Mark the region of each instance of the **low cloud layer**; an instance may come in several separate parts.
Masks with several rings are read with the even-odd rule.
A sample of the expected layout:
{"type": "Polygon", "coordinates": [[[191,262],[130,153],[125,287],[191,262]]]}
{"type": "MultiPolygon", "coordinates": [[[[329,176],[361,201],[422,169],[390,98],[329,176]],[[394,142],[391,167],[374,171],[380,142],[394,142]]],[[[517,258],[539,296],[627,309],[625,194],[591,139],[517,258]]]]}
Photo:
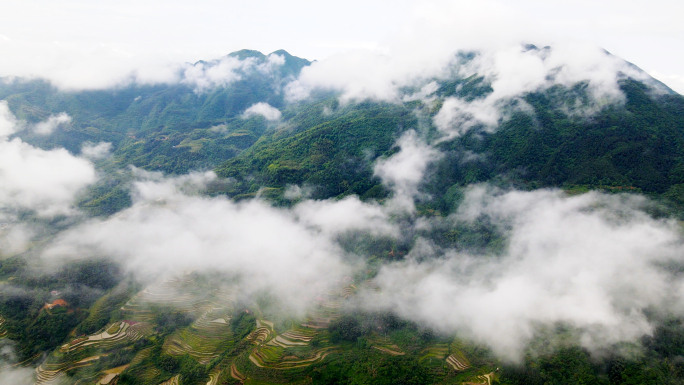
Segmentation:
{"type": "Polygon", "coordinates": [[[455,78],[466,79],[483,78],[482,84],[491,86],[491,92],[474,100],[452,96],[445,99],[434,120],[435,126],[449,138],[461,135],[477,124],[491,131],[512,111],[530,109],[520,98],[528,93],[544,91],[554,86],[572,87],[583,82],[590,100],[570,106],[559,106],[570,114],[590,115],[607,105],[624,102],[624,97],[618,85],[619,80],[628,77],[647,82],[659,92],[666,92],[643,71],[593,45],[564,42],[555,44],[550,48],[533,48],[519,43],[467,48],[455,46],[451,48],[444,47],[438,58],[429,63],[415,63],[402,52],[381,53],[362,51],[331,57],[303,69],[299,78],[286,86],[286,94],[290,100],[306,99],[315,88],[334,89],[342,92],[340,99],[344,102],[369,99],[392,102],[423,100],[430,105],[438,86],[435,81],[444,81],[455,78]],[[470,54],[461,57],[458,52],[470,54]]]}
{"type": "Polygon", "coordinates": [[[245,110],[243,114],[243,118],[247,118],[255,116],[260,116],[264,117],[267,121],[276,121],[280,119],[282,114],[279,110],[265,102],[260,102],[251,106],[245,110]]]}
{"type": "MultiPolygon", "coordinates": [[[[653,323],[643,314],[646,307],[673,314],[683,314],[684,280],[665,267],[684,263],[681,231],[674,221],[652,218],[642,209],[649,203],[641,197],[592,193],[571,197],[554,190],[503,192],[477,185],[468,191],[457,213],[448,218],[419,220],[408,234],[422,234],[405,260],[387,264],[370,283],[381,290],[361,294],[359,306],[372,310],[392,310],[401,316],[450,334],[457,332],[488,345],[502,358],[517,362],[539,326],[563,322],[575,327],[581,344],[592,350],[622,341],[634,341],[653,330],[653,323]],[[467,225],[486,223],[502,234],[505,243],[497,253],[481,254],[438,247],[429,237],[429,227],[467,225]]],[[[133,206],[107,219],[91,219],[57,236],[42,256],[57,260],[98,255],[112,258],[143,279],[192,270],[240,275],[251,292],[269,291],[300,315],[317,295],[364,266],[363,256],[351,255],[337,241],[347,233],[363,233],[379,237],[403,238],[396,214],[415,213],[415,200],[422,198],[420,187],[430,163],[442,157],[433,145],[409,130],[397,141],[398,152],[377,162],[373,172],[393,194],[384,204],[349,197],[339,200],[307,200],[306,190],[292,185],[285,196],[300,201],[290,208],[275,208],[260,199],[238,202],[222,197],[204,197],[200,192],[218,179],[211,173],[171,177],[134,170],[133,206]]],[[[420,8],[418,20],[386,46],[375,50],[356,50],[315,62],[284,88],[289,101],[307,99],[316,88],[340,91],[342,103],[368,99],[389,102],[420,100],[431,107],[441,79],[482,76],[493,92],[474,100],[447,97],[432,121],[446,139],[460,136],[477,125],[493,131],[509,112],[528,108],[519,96],[559,85],[569,87],[583,81],[592,100],[569,113],[589,114],[608,104],[623,101],[617,82],[624,75],[647,81],[644,73],[593,45],[548,40],[529,30],[526,18],[491,0],[480,4],[432,2],[420,8]],[[552,49],[531,49],[520,43],[552,44],[552,49]],[[467,60],[455,53],[474,52],[467,60]],[[512,31],[504,40],[501,31],[512,31]]],[[[97,179],[91,161],[105,157],[111,151],[110,143],[84,144],[79,159],[63,149],[46,151],[9,137],[23,128],[45,135],[72,119],[63,113],[31,127],[15,118],[5,102],[0,102],[0,210],[26,209],[44,216],[69,213],[76,193],[97,179]]],[[[284,63],[284,56],[270,55],[265,62],[228,57],[192,64],[141,66],[127,59],[127,52],[102,48],[103,65],[94,69],[77,63],[58,63],[50,78],[62,88],[103,88],[125,83],[182,83],[199,94],[238,81],[250,73],[271,75],[284,63]]],[[[18,225],[0,229],[0,246],[9,251],[22,249],[31,235],[30,228],[18,225]]],[[[280,111],[264,102],[245,109],[243,117],[262,116],[271,122],[281,119],[280,111]]]]}
{"type": "Polygon", "coordinates": [[[232,56],[226,56],[210,62],[199,62],[192,65],[187,65],[183,68],[182,73],[181,83],[192,86],[197,93],[201,93],[216,87],[223,87],[233,82],[241,79],[248,73],[254,71],[263,74],[268,75],[272,74],[274,70],[283,65],[285,61],[284,56],[275,54],[270,54],[263,63],[252,56],[243,60],[232,56]]]}
{"type": "Polygon", "coordinates": [[[478,255],[440,249],[426,239],[419,241],[407,260],[384,266],[373,282],[380,288],[379,295],[371,292],[365,299],[366,306],[373,308],[379,303],[405,317],[448,333],[458,331],[470,338],[488,344],[499,357],[514,361],[520,360],[526,345],[540,326],[563,322],[577,329],[580,343],[590,349],[602,348],[621,341],[633,341],[652,332],[653,326],[643,311],[648,308],[680,315],[684,309],[684,278],[666,267],[684,265],[684,247],[680,229],[675,221],[654,219],[643,211],[647,201],[639,197],[591,193],[570,197],[557,190],[501,193],[482,185],[469,189],[459,211],[447,220],[462,223],[482,221],[492,224],[506,235],[506,245],[500,255],[478,255]]]}
{"type": "Polygon", "coordinates": [[[457,136],[466,132],[475,125],[481,125],[491,131],[497,127],[500,120],[506,118],[507,111],[528,109],[526,104],[519,98],[527,93],[544,91],[554,86],[561,86],[569,88],[581,83],[586,83],[589,100],[572,106],[572,111],[565,106],[558,106],[570,114],[591,115],[607,105],[625,102],[618,84],[618,80],[628,77],[649,82],[649,77],[646,73],[635,68],[623,60],[608,53],[599,48],[582,44],[561,44],[550,48],[536,49],[523,46],[515,46],[497,51],[480,53],[472,60],[466,62],[458,68],[459,76],[464,79],[473,76],[483,76],[493,90],[486,97],[470,101],[455,97],[448,97],[434,119],[435,126],[449,137],[457,136]]]}
{"type": "Polygon", "coordinates": [[[14,344],[10,341],[6,339],[0,339],[0,385],[27,385],[35,383],[35,369],[20,367],[15,366],[17,362],[17,358],[14,348],[14,344]]]}
{"type": "Polygon", "coordinates": [[[69,115],[64,112],[56,115],[51,115],[46,121],[40,122],[35,125],[31,128],[32,131],[40,135],[48,135],[52,133],[55,129],[61,125],[65,124],[70,123],[72,119],[69,115]]]}
{"type": "Polygon", "coordinates": [[[419,194],[419,186],[423,181],[425,172],[429,164],[441,158],[441,153],[421,140],[413,129],[405,133],[395,144],[401,149],[395,154],[386,159],[379,160],[374,167],[374,175],[380,177],[384,185],[393,190],[393,195],[388,205],[404,211],[410,212],[414,211],[414,200],[419,194]]]}
{"type": "MultiPolygon", "coordinates": [[[[574,328],[579,342],[590,350],[600,350],[622,341],[634,342],[653,331],[655,321],[644,314],[646,309],[661,315],[684,313],[684,277],[675,272],[684,262],[684,239],[675,220],[654,218],[646,212],[653,203],[637,195],[607,195],[594,192],[572,197],[559,190],[515,191],[505,192],[481,184],[467,190],[458,210],[449,217],[418,220],[409,233],[420,234],[406,259],[384,265],[369,285],[378,289],[360,293],[357,305],[370,310],[392,310],[401,316],[448,334],[455,333],[488,345],[502,360],[519,361],[527,344],[542,326],[564,323],[574,328]],[[431,229],[484,224],[502,237],[501,249],[485,254],[441,247],[430,239],[431,229]]],[[[304,200],[289,208],[276,208],[258,199],[238,203],[222,197],[205,197],[197,194],[217,179],[213,172],[166,179],[162,174],[133,170],[138,180],[133,185],[134,205],[106,220],[91,220],[61,234],[44,253],[44,258],[55,259],[101,255],[112,257],[143,279],[190,270],[220,272],[241,276],[247,283],[247,293],[269,291],[291,310],[301,315],[317,294],[335,285],[344,276],[365,268],[363,256],[351,255],[337,243],[340,237],[351,232],[401,239],[408,223],[396,224],[396,198],[411,202],[423,177],[426,161],[436,156],[410,132],[399,141],[401,149],[396,155],[378,163],[377,169],[396,195],[386,203],[362,202],[354,196],[339,200],[304,200]]]]}
{"type": "Polygon", "coordinates": [[[112,144],[108,142],[101,142],[96,144],[87,142],[82,145],[81,151],[81,155],[86,158],[95,160],[104,158],[109,154],[112,148],[112,144]]]}
{"type": "MultiPolygon", "coordinates": [[[[7,135],[17,131],[25,124],[18,121],[12,114],[5,101],[0,101],[0,135],[0,161],[0,209],[22,209],[36,211],[39,215],[46,216],[69,213],[74,198],[78,191],[97,180],[94,166],[88,161],[74,156],[64,149],[43,150],[29,145],[18,138],[8,139],[7,135]]],[[[51,125],[59,119],[55,118],[52,123],[49,121],[37,124],[51,125]]]]}
{"type": "Polygon", "coordinates": [[[213,173],[197,174],[167,179],[157,174],[138,172],[140,180],[134,184],[134,205],[105,221],[96,220],[83,224],[64,234],[44,255],[51,258],[69,258],[73,256],[106,255],[120,262],[141,279],[155,278],[164,273],[177,273],[190,270],[221,272],[242,276],[247,292],[270,291],[294,311],[303,311],[313,298],[345,275],[349,274],[352,256],[345,255],[334,240],[338,235],[347,231],[367,231],[390,234],[394,231],[382,209],[376,205],[362,203],[355,196],[339,201],[302,202],[291,210],[274,208],[259,199],[237,203],[228,199],[203,197],[192,193],[215,181],[216,177],[213,173]]]}

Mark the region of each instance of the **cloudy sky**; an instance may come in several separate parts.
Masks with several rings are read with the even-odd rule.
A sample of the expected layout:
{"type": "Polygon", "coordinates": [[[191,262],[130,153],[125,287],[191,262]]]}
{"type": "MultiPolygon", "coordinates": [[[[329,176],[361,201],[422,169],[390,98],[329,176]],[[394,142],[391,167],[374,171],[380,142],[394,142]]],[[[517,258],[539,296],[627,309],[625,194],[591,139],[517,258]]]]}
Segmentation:
{"type": "Polygon", "coordinates": [[[170,63],[211,59],[239,49],[248,48],[268,53],[278,49],[312,60],[321,60],[336,54],[359,49],[390,53],[407,47],[429,57],[430,50],[441,51],[523,41],[541,45],[570,40],[593,43],[636,64],[680,93],[684,92],[684,25],[681,21],[684,10],[684,3],[670,0],[646,1],[564,1],[518,0],[502,2],[493,0],[473,1],[350,0],[343,2],[325,2],[305,0],[279,1],[228,1],[199,0],[195,1],[117,0],[90,1],[4,0],[0,17],[0,76],[46,76],[63,87],[87,88],[112,86],[135,70],[142,77],[155,78],[170,63]]]}

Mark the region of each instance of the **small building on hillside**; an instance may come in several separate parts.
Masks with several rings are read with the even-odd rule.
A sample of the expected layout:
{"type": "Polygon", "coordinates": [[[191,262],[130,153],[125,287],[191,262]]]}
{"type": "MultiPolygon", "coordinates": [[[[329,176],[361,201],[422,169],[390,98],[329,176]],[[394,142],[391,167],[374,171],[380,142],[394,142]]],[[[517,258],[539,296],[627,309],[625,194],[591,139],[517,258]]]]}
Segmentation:
{"type": "Polygon", "coordinates": [[[58,306],[63,307],[68,307],[68,303],[62,299],[56,299],[50,304],[46,303],[45,306],[48,310],[53,309],[53,308],[58,306]]]}

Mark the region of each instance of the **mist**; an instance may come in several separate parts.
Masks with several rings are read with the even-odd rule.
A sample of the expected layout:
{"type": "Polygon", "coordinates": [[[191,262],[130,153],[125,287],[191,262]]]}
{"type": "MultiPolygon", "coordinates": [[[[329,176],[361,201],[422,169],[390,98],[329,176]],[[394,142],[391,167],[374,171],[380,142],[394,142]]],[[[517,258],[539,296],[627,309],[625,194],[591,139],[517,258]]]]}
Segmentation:
{"type": "Polygon", "coordinates": [[[643,313],[646,309],[672,315],[681,315],[684,277],[669,268],[684,264],[683,241],[678,222],[668,219],[655,219],[644,211],[651,203],[639,196],[588,193],[570,197],[560,190],[513,191],[505,192],[483,185],[470,187],[458,211],[444,220],[456,223],[486,222],[495,227],[504,237],[505,245],[499,253],[481,254],[440,248],[426,238],[419,239],[405,261],[384,265],[373,282],[381,291],[367,292],[362,302],[365,308],[384,307],[402,316],[446,333],[458,332],[472,340],[489,345],[498,356],[513,362],[521,362],[526,347],[541,325],[567,324],[575,329],[579,343],[594,352],[622,341],[636,342],[641,337],[652,333],[655,324],[643,313]]]}
{"type": "MultiPolygon", "coordinates": [[[[130,167],[131,179],[121,185],[129,189],[133,205],[107,217],[88,217],[75,206],[81,193],[100,179],[95,164],[114,156],[117,144],[83,142],[78,156],[62,148],[41,149],[16,136],[25,132],[45,137],[73,123],[68,112],[53,113],[37,124],[17,119],[5,100],[0,103],[0,255],[15,255],[26,251],[45,229],[44,221],[72,218],[30,254],[47,267],[98,257],[116,262],[126,274],[145,286],[186,273],[218,274],[238,283],[246,299],[268,294],[290,315],[303,318],[319,296],[358,276],[359,291],[347,304],[348,311],[390,312],[446,336],[456,336],[485,345],[504,362],[521,363],[531,342],[544,328],[567,325],[577,343],[596,355],[625,341],[638,347],[641,337],[652,335],[660,318],[684,315],[684,241],[680,221],[660,214],[658,204],[643,195],[590,192],[575,196],[556,188],[527,191],[485,184],[461,186],[463,198],[451,212],[426,214],[419,205],[432,199],[426,188],[432,170],[445,156],[443,144],[477,130],[493,134],[515,113],[534,115],[534,109],[524,101],[526,95],[559,87],[565,90],[580,87],[587,96],[573,104],[552,106],[571,119],[590,119],[605,108],[626,103],[619,83],[627,78],[643,81],[652,96],[671,92],[645,72],[594,44],[541,33],[535,18],[494,1],[449,3],[436,1],[417,7],[417,16],[381,45],[338,52],[304,67],[298,77],[279,78],[286,56],[271,54],[264,60],[243,59],[214,52],[207,60],[184,63],[178,54],[155,60],[104,47],[98,60],[43,69],[36,64],[20,75],[44,77],[62,90],[115,89],[130,85],[168,84],[188,86],[188,97],[206,94],[254,75],[269,78],[274,94],[284,97],[284,104],[259,102],[246,107],[236,119],[264,118],[269,128],[286,126],[300,102],[313,101],[320,95],[335,95],[342,107],[366,101],[410,105],[421,127],[403,127],[388,155],[368,160],[373,180],[391,194],[387,198],[363,199],[355,195],[326,199],[310,199],[316,186],[288,185],[284,191],[285,204],[261,197],[236,199],[208,194],[212,186],[238,183],[207,171],[174,176],[130,167]],[[440,231],[484,226],[494,235],[483,248],[441,243],[440,231]],[[354,239],[387,239],[407,247],[409,253],[384,260],[347,245],[354,239]],[[474,97],[439,94],[443,82],[478,80],[488,90],[474,97]]],[[[0,382],[23,383],[32,373],[14,367],[12,346],[0,346],[0,382]]],[[[229,125],[218,120],[208,130],[227,134],[229,125]]],[[[327,120],[336,113],[327,104],[322,111],[327,120]]],[[[474,154],[484,162],[488,154],[474,154]]]]}
{"type": "MultiPolygon", "coordinates": [[[[93,164],[88,160],[74,156],[64,149],[43,150],[26,143],[19,138],[10,139],[10,135],[25,129],[30,125],[15,118],[9,109],[6,101],[0,101],[0,210],[8,214],[19,209],[30,210],[44,217],[73,213],[72,202],[79,191],[95,181],[97,177],[93,164]]],[[[56,125],[69,121],[68,115],[62,114],[55,117],[51,117],[46,121],[37,124],[38,130],[52,130],[56,125]]]]}
{"type": "Polygon", "coordinates": [[[133,186],[134,205],[106,220],[90,220],[60,235],[42,255],[49,261],[82,258],[95,255],[106,256],[118,262],[143,281],[151,282],[166,275],[181,274],[188,271],[207,272],[219,272],[238,277],[245,283],[243,289],[247,295],[267,291],[289,306],[290,310],[302,314],[315,296],[335,285],[343,276],[351,274],[352,266],[360,261],[358,256],[345,255],[335,240],[339,234],[350,231],[368,231],[372,233],[392,235],[396,231],[379,205],[362,203],[357,197],[351,197],[338,201],[304,201],[290,209],[278,209],[259,199],[237,202],[221,197],[205,197],[194,193],[217,179],[213,173],[195,174],[173,178],[165,178],[158,174],[142,172],[141,179],[133,186]]]}
{"type": "Polygon", "coordinates": [[[10,341],[4,339],[0,341],[0,385],[28,385],[34,383],[35,371],[30,368],[25,368],[16,366],[17,362],[17,358],[14,349],[14,344],[10,341]]]}
{"type": "Polygon", "coordinates": [[[572,327],[579,343],[594,353],[620,342],[638,343],[641,337],[652,333],[657,320],[645,314],[681,315],[683,308],[684,280],[675,267],[684,265],[684,243],[678,223],[672,219],[651,216],[656,204],[639,195],[610,195],[594,192],[571,197],[561,190],[507,191],[485,185],[469,186],[457,211],[446,217],[424,218],[407,224],[398,213],[413,215],[413,207],[396,204],[409,201],[418,193],[425,163],[436,157],[434,153],[417,151],[414,134],[409,134],[400,140],[401,152],[378,163],[395,195],[385,203],[363,202],[354,196],[338,200],[303,200],[289,208],[277,208],[258,198],[239,202],[221,197],[207,197],[200,194],[207,185],[219,180],[213,173],[166,177],[158,173],[138,172],[138,181],[133,184],[134,206],[104,220],[92,219],[61,234],[41,255],[47,262],[106,255],[144,282],[194,271],[199,273],[218,272],[238,278],[247,297],[265,293],[276,297],[285,309],[301,317],[317,295],[338,285],[342,278],[367,269],[363,255],[350,254],[338,242],[341,236],[352,233],[401,239],[408,234],[418,234],[406,258],[383,265],[364,291],[354,300],[354,306],[367,311],[388,311],[448,335],[454,333],[490,347],[497,356],[506,361],[519,363],[528,344],[543,326],[562,324],[572,327]],[[487,224],[502,238],[499,247],[489,251],[443,248],[431,239],[431,230],[478,223],[487,224]],[[415,166],[400,168],[405,174],[391,173],[390,162],[408,162],[415,166]]]}

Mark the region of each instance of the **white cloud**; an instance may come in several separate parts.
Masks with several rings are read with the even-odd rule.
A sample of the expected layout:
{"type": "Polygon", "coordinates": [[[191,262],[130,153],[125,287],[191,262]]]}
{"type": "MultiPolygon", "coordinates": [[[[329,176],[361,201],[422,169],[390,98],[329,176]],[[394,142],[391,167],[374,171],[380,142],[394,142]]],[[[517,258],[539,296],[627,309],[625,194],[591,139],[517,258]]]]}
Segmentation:
{"type": "Polygon", "coordinates": [[[92,159],[101,159],[109,155],[112,147],[112,144],[108,142],[101,142],[96,144],[88,142],[83,143],[81,150],[81,155],[87,158],[92,159]]]}
{"type": "Polygon", "coordinates": [[[281,117],[281,112],[267,103],[263,102],[259,102],[251,106],[245,110],[242,116],[245,118],[247,118],[258,115],[263,116],[266,120],[273,121],[278,121],[281,117]]]}
{"type": "Polygon", "coordinates": [[[270,74],[279,67],[285,64],[285,55],[271,54],[267,56],[267,57],[265,62],[257,66],[257,70],[265,74],[270,74]]]}
{"type": "Polygon", "coordinates": [[[238,71],[252,65],[254,60],[250,60],[242,61],[237,58],[227,56],[215,62],[209,63],[205,63],[199,62],[184,69],[182,83],[192,86],[196,92],[200,93],[212,88],[229,84],[242,78],[238,71]]]}
{"type": "Polygon", "coordinates": [[[13,341],[5,339],[0,340],[0,385],[29,385],[35,383],[35,370],[30,368],[16,367],[17,358],[15,353],[13,341]]]}
{"type": "Polygon", "coordinates": [[[16,218],[9,218],[5,217],[0,219],[0,255],[7,256],[16,254],[25,251],[28,247],[30,241],[33,237],[35,235],[33,230],[25,224],[21,223],[17,223],[16,218]],[[4,220],[10,220],[10,222],[4,222],[4,220]]]}
{"type": "Polygon", "coordinates": [[[382,47],[376,50],[355,50],[334,55],[314,63],[303,70],[297,82],[290,87],[289,99],[294,100],[303,98],[316,87],[342,90],[342,101],[366,98],[397,102],[401,97],[399,87],[420,85],[444,74],[455,53],[460,50],[491,49],[518,44],[530,37],[543,35],[532,30],[533,23],[527,23],[521,12],[515,11],[512,7],[496,1],[429,1],[418,3],[412,11],[413,19],[404,25],[399,33],[389,38],[382,47]]]}
{"type": "Polygon", "coordinates": [[[303,198],[309,198],[314,189],[308,186],[302,187],[295,185],[288,185],[285,190],[283,194],[283,198],[290,200],[297,200],[303,198]]]}
{"type": "Polygon", "coordinates": [[[90,255],[105,255],[114,258],[140,277],[154,277],[167,272],[176,273],[191,269],[238,274],[248,282],[247,291],[269,290],[294,310],[304,310],[320,292],[349,272],[349,266],[343,262],[343,253],[334,240],[338,235],[348,231],[372,230],[381,233],[392,233],[392,228],[386,222],[386,216],[378,205],[361,203],[355,196],[339,201],[305,202],[290,210],[274,208],[260,199],[236,203],[222,197],[210,198],[191,193],[216,180],[214,173],[192,174],[177,178],[163,178],[160,174],[134,170],[141,180],[134,184],[134,205],[105,221],[93,220],[64,233],[45,255],[53,258],[90,255]]]}
{"type": "Polygon", "coordinates": [[[204,197],[197,194],[219,179],[212,172],[168,178],[159,173],[132,169],[138,181],[133,184],[134,206],[106,220],[91,220],[60,235],[43,256],[51,258],[69,258],[73,256],[106,255],[123,263],[128,269],[143,278],[190,270],[222,272],[242,276],[252,292],[268,290],[290,309],[303,312],[319,292],[359,267],[359,261],[345,253],[337,242],[343,234],[360,232],[378,236],[401,237],[405,226],[413,226],[409,233],[422,233],[406,260],[385,265],[372,283],[381,290],[367,292],[360,297],[361,305],[369,309],[392,309],[401,316],[450,334],[456,332],[491,346],[494,352],[504,359],[517,361],[539,326],[564,322],[574,327],[581,345],[594,350],[622,341],[633,341],[653,331],[653,325],[644,314],[644,308],[657,309],[667,314],[684,314],[684,281],[663,267],[670,263],[684,264],[682,249],[684,242],[676,221],[651,218],[644,209],[650,203],[643,197],[592,193],[569,197],[560,191],[548,190],[504,192],[478,185],[469,189],[457,213],[446,219],[433,219],[446,225],[484,223],[506,236],[503,248],[498,254],[488,255],[439,248],[428,239],[432,227],[426,220],[397,224],[396,207],[411,210],[427,166],[440,155],[409,130],[398,142],[400,151],[377,164],[376,173],[395,194],[386,204],[364,203],[356,197],[321,201],[305,200],[289,208],[275,208],[257,199],[237,203],[223,197],[204,197]]]}
{"type": "Polygon", "coordinates": [[[9,108],[8,104],[4,99],[0,103],[0,138],[4,138],[11,135],[17,131],[21,130],[21,124],[12,113],[9,108]]]}
{"type": "Polygon", "coordinates": [[[92,4],[78,0],[67,8],[44,0],[30,4],[9,0],[0,19],[3,30],[0,39],[0,55],[13,59],[0,62],[0,76],[45,76],[63,88],[97,88],[114,86],[135,78],[151,82],[178,81],[177,66],[167,64],[210,60],[245,47],[268,52],[283,48],[296,55],[320,60],[356,47],[385,52],[406,47],[403,56],[430,63],[434,52],[477,47],[496,41],[507,43],[532,42],[544,45],[558,40],[575,39],[589,41],[646,68],[654,68],[663,73],[679,73],[684,59],[684,53],[674,47],[682,46],[683,26],[677,15],[682,15],[682,4],[671,0],[655,0],[649,8],[636,0],[593,2],[583,0],[575,2],[545,2],[538,0],[485,1],[438,0],[428,1],[404,0],[366,2],[351,0],[342,8],[333,3],[315,3],[308,1],[249,3],[200,1],[201,6],[193,7],[176,0],[166,2],[162,8],[154,1],[120,3],[107,0],[92,4]]]}
{"type": "MultiPolygon", "coordinates": [[[[75,157],[64,149],[57,149],[46,151],[32,146],[23,142],[18,138],[9,141],[6,137],[0,137],[0,208],[7,209],[14,209],[18,208],[34,210],[40,215],[49,216],[71,212],[71,204],[77,192],[89,184],[94,182],[96,178],[94,167],[89,161],[75,157]]],[[[15,132],[20,124],[9,110],[5,101],[0,101],[0,129],[5,133],[15,132]]]]}
{"type": "Polygon", "coordinates": [[[637,70],[621,59],[607,53],[601,49],[583,44],[569,44],[565,43],[546,49],[527,49],[521,46],[516,46],[492,52],[482,52],[471,61],[460,67],[460,75],[465,78],[473,75],[484,76],[493,90],[485,97],[468,102],[456,97],[447,98],[439,112],[434,118],[434,123],[448,138],[464,134],[475,125],[480,124],[490,131],[494,130],[500,121],[507,117],[507,113],[516,109],[531,110],[519,97],[526,93],[543,91],[553,86],[560,85],[569,88],[581,82],[586,82],[588,86],[589,102],[576,105],[570,110],[563,106],[559,106],[572,115],[591,115],[607,105],[624,102],[624,96],[619,88],[618,81],[621,77],[627,76],[648,82],[647,74],[637,70]]]}
{"type": "Polygon", "coordinates": [[[64,112],[57,115],[51,115],[46,121],[35,124],[31,129],[36,133],[40,135],[48,135],[52,133],[56,128],[63,124],[70,123],[72,119],[69,115],[64,112]]]}
{"type": "Polygon", "coordinates": [[[341,101],[371,99],[393,102],[416,100],[430,100],[438,85],[432,79],[445,79],[456,76],[464,79],[474,75],[484,77],[484,83],[490,85],[493,91],[484,97],[468,101],[454,97],[448,98],[434,121],[437,127],[450,137],[462,134],[479,123],[492,131],[506,114],[501,110],[515,102],[520,109],[526,107],[519,97],[526,93],[545,90],[555,85],[570,87],[581,82],[587,82],[590,102],[568,112],[575,114],[589,115],[607,104],[619,103],[625,100],[618,86],[618,79],[627,76],[646,81],[648,76],[622,60],[591,44],[559,42],[548,49],[529,49],[518,42],[507,45],[503,43],[509,39],[500,41],[482,41],[478,44],[450,41],[431,48],[409,46],[414,49],[427,50],[423,56],[414,52],[407,53],[405,47],[398,48],[388,53],[357,51],[331,57],[303,69],[300,77],[286,86],[286,95],[290,101],[301,100],[308,97],[313,89],[320,88],[341,90],[341,101]],[[462,59],[454,55],[460,49],[476,49],[477,53],[473,59],[462,59]],[[420,87],[420,91],[412,94],[403,94],[402,87],[420,87]]]}
{"type": "Polygon", "coordinates": [[[26,209],[35,210],[42,215],[66,214],[71,211],[71,204],[77,192],[86,186],[94,182],[96,178],[95,171],[91,163],[83,159],[75,157],[64,149],[57,149],[46,151],[32,146],[23,142],[19,139],[14,139],[10,141],[0,139],[0,204],[5,208],[20,207],[26,209]]]}
{"type": "Polygon", "coordinates": [[[445,139],[447,139],[464,134],[474,126],[480,124],[490,131],[494,130],[498,126],[499,122],[502,118],[501,110],[504,106],[501,100],[483,99],[467,102],[459,98],[451,97],[445,100],[438,113],[434,116],[433,121],[435,125],[442,133],[446,134],[445,139]]]}
{"type": "MultiPolygon", "coordinates": [[[[431,226],[417,220],[411,232],[423,233],[405,260],[384,265],[370,285],[379,289],[360,293],[359,306],[374,310],[392,309],[403,317],[446,333],[456,333],[489,345],[503,359],[517,361],[540,326],[563,322],[573,327],[581,344],[591,350],[604,348],[621,341],[635,341],[654,330],[643,310],[654,309],[665,314],[684,315],[684,280],[665,268],[669,263],[684,264],[682,249],[684,242],[676,221],[652,218],[644,210],[650,203],[643,197],[592,193],[569,197],[560,191],[548,190],[503,192],[484,186],[471,187],[456,214],[441,220],[445,225],[487,223],[506,236],[503,248],[499,254],[488,255],[438,248],[428,238],[431,226]]],[[[304,200],[290,209],[273,207],[257,199],[237,203],[222,197],[203,197],[195,193],[218,180],[213,173],[195,174],[173,178],[134,169],[138,182],[134,183],[134,206],[104,221],[92,220],[61,234],[43,256],[47,258],[67,258],[101,254],[113,258],[142,278],[191,270],[237,274],[248,283],[248,294],[268,290],[288,308],[302,313],[317,294],[364,265],[344,252],[336,240],[346,233],[362,232],[379,236],[399,237],[402,230],[393,219],[393,204],[362,203],[357,197],[320,201],[304,200]]],[[[409,166],[405,174],[387,174],[400,181],[421,181],[422,166],[409,166]]]]}
{"type": "Polygon", "coordinates": [[[389,216],[385,208],[377,204],[361,202],[356,196],[350,196],[338,201],[329,200],[321,201],[307,200],[295,206],[293,212],[303,224],[320,229],[324,234],[335,235],[351,231],[361,231],[375,235],[398,236],[398,229],[389,223],[389,216]]]}
{"type": "Polygon", "coordinates": [[[308,97],[311,91],[315,88],[334,89],[343,91],[342,101],[346,102],[353,99],[364,99],[368,98],[395,101],[399,98],[398,87],[397,83],[408,76],[402,67],[402,63],[387,56],[375,52],[359,50],[336,55],[323,61],[315,62],[310,66],[303,69],[298,79],[287,86],[286,93],[288,99],[294,101],[301,100],[308,97]]]}
{"type": "Polygon", "coordinates": [[[206,62],[200,62],[190,65],[184,66],[181,83],[192,86],[197,93],[201,93],[213,88],[226,86],[233,82],[241,80],[243,76],[251,71],[257,71],[266,75],[272,75],[273,71],[285,63],[285,59],[283,55],[271,54],[261,64],[255,57],[249,57],[243,60],[232,56],[225,56],[217,60],[206,62]]]}
{"type": "Polygon", "coordinates": [[[35,383],[34,378],[35,370],[28,368],[22,368],[6,367],[4,368],[0,368],[0,385],[29,385],[35,383]]]}
{"type": "Polygon", "coordinates": [[[403,96],[402,101],[407,102],[419,100],[430,101],[434,98],[433,94],[439,89],[439,85],[434,80],[425,85],[421,87],[421,88],[418,92],[411,94],[407,94],[403,96]]]}
{"type": "Polygon", "coordinates": [[[379,160],[374,167],[374,175],[380,177],[383,183],[393,191],[391,205],[399,209],[411,212],[414,208],[414,200],[419,193],[418,188],[423,179],[425,171],[430,163],[442,157],[439,151],[423,142],[417,135],[415,131],[411,130],[403,134],[396,144],[401,149],[397,153],[386,159],[379,160]]]}
{"type": "Polygon", "coordinates": [[[684,280],[673,275],[664,266],[671,262],[682,264],[682,236],[675,221],[653,219],[641,210],[647,203],[644,198],[593,193],[570,197],[559,191],[544,190],[502,193],[476,186],[468,192],[458,214],[452,219],[461,222],[489,221],[507,235],[506,246],[501,255],[476,255],[434,248],[429,241],[418,242],[407,260],[383,267],[373,283],[381,288],[380,295],[369,293],[368,303],[371,308],[379,304],[395,310],[402,316],[447,332],[459,331],[468,337],[487,344],[501,357],[515,361],[520,360],[526,343],[532,338],[538,326],[564,322],[576,328],[580,343],[591,350],[621,341],[633,341],[652,332],[653,326],[644,314],[644,309],[651,308],[671,314],[682,314],[684,280]]]}

